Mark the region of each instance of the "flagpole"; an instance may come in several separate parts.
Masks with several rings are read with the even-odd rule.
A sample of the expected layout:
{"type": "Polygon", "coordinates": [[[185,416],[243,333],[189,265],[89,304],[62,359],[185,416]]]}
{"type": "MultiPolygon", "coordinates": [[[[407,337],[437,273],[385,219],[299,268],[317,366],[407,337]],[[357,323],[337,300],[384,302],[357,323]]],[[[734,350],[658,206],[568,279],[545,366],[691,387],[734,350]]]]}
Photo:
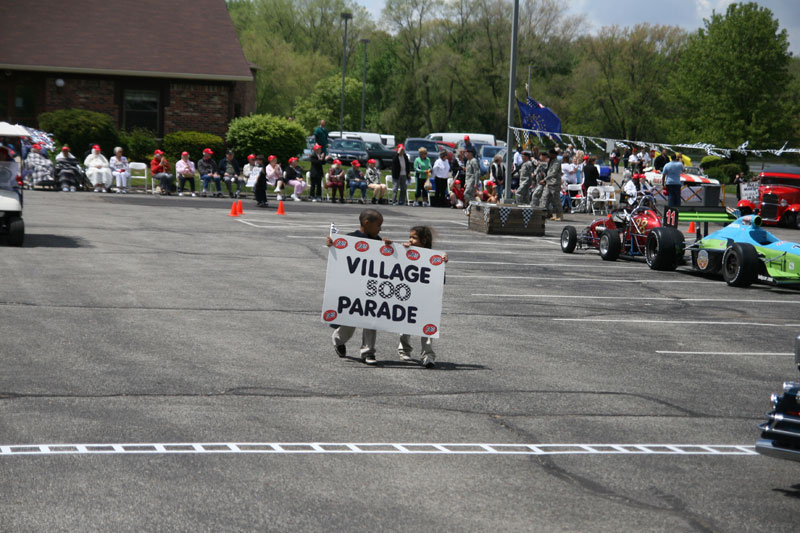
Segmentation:
{"type": "Polygon", "coordinates": [[[514,0],[511,42],[510,67],[508,102],[507,125],[507,144],[505,184],[503,198],[503,203],[511,203],[511,176],[513,168],[513,160],[512,141],[513,133],[512,129],[513,125],[513,108],[515,101],[515,86],[517,55],[517,48],[519,5],[519,0],[514,0]]]}

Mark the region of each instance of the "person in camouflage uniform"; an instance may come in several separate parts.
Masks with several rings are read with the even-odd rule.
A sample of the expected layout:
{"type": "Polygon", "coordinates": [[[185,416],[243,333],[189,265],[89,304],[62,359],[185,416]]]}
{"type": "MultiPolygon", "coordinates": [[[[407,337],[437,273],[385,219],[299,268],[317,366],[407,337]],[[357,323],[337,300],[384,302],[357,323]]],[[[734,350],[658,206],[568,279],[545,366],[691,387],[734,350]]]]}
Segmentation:
{"type": "Polygon", "coordinates": [[[465,207],[469,207],[470,202],[474,200],[476,189],[480,175],[480,167],[475,155],[475,148],[470,148],[466,150],[467,161],[465,171],[465,182],[464,203],[465,207]]]}
{"type": "Polygon", "coordinates": [[[532,194],[531,203],[532,206],[538,206],[540,202],[545,189],[545,180],[550,158],[549,154],[546,151],[539,155],[539,160],[534,162],[535,168],[533,180],[536,185],[532,194]]]}
{"type": "Polygon", "coordinates": [[[531,152],[526,150],[522,152],[522,163],[519,169],[519,175],[520,177],[519,186],[516,192],[516,203],[520,205],[525,205],[530,204],[530,191],[533,179],[534,169],[535,171],[534,164],[531,160],[531,152]]]}
{"type": "Polygon", "coordinates": [[[561,182],[562,175],[561,164],[557,159],[557,154],[552,149],[549,153],[550,158],[545,179],[545,189],[539,206],[546,209],[551,202],[554,208],[554,212],[551,219],[557,221],[563,220],[563,210],[561,200],[561,182]]]}

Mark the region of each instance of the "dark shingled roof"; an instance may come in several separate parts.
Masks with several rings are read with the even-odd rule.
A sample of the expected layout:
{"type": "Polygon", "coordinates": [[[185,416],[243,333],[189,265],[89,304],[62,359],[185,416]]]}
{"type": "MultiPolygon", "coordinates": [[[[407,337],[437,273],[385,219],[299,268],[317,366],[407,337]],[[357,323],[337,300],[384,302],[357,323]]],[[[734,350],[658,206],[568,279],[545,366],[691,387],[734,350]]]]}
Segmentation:
{"type": "Polygon", "coordinates": [[[218,80],[252,80],[251,72],[223,0],[36,0],[13,3],[3,10],[0,38],[0,69],[24,70],[218,80]]]}

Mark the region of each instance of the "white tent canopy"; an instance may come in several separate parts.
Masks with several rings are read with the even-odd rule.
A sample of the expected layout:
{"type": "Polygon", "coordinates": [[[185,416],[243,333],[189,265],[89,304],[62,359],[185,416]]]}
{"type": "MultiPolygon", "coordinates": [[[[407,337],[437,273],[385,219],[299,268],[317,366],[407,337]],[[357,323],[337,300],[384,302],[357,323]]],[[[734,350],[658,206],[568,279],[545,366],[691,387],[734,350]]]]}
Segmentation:
{"type": "Polygon", "coordinates": [[[17,125],[13,125],[7,122],[0,121],[0,137],[27,137],[30,135],[26,129],[21,126],[17,125]]]}

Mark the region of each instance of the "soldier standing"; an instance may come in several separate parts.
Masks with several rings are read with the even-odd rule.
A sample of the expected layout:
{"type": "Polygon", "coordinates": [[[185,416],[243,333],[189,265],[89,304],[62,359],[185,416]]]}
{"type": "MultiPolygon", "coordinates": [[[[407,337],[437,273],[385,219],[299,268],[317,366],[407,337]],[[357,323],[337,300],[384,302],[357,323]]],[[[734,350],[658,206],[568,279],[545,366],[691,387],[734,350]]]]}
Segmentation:
{"type": "Polygon", "coordinates": [[[480,177],[480,167],[478,162],[475,158],[475,151],[474,147],[471,147],[466,150],[467,163],[465,169],[465,182],[464,203],[465,207],[469,207],[470,202],[474,200],[477,184],[480,177]]]}
{"type": "Polygon", "coordinates": [[[551,218],[551,220],[559,221],[563,220],[563,213],[560,195],[561,195],[561,185],[562,179],[561,163],[557,160],[555,151],[551,150],[549,153],[550,159],[545,180],[545,190],[539,207],[548,208],[548,203],[552,202],[554,209],[554,213],[551,218]]]}
{"type": "Polygon", "coordinates": [[[536,185],[532,194],[531,205],[535,206],[539,205],[545,189],[545,180],[550,158],[549,154],[546,151],[539,155],[539,161],[534,163],[535,167],[533,182],[534,181],[536,185]]]}
{"type": "Polygon", "coordinates": [[[526,150],[522,152],[522,163],[519,169],[520,182],[516,194],[517,204],[530,204],[530,193],[531,185],[533,180],[534,166],[531,160],[531,152],[526,150]]]}

